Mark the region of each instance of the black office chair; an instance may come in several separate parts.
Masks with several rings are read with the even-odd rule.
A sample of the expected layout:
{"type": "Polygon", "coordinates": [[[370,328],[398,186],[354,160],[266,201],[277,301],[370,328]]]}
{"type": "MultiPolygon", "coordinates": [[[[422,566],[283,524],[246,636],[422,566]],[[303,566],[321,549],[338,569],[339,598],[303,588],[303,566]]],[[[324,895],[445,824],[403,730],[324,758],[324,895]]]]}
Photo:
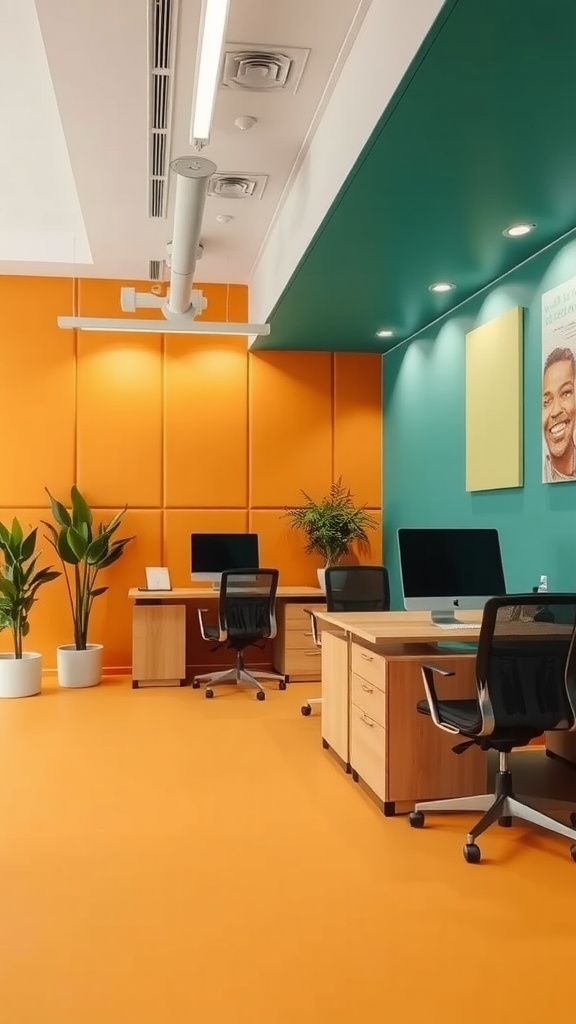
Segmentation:
{"type": "MultiPolygon", "coordinates": [[[[390,595],[388,573],[384,566],[361,566],[355,565],[343,567],[328,567],[325,572],[326,602],[327,610],[335,612],[346,611],[387,611],[390,606],[390,595]]],[[[302,715],[307,716],[311,714],[312,706],[322,704],[322,697],[309,699],[301,708],[302,715]]],[[[312,635],[315,645],[321,647],[321,638],[317,628],[316,618],[312,611],[311,616],[312,635]]]]}
{"type": "MultiPolygon", "coordinates": [[[[417,711],[431,716],[435,726],[468,739],[453,748],[458,755],[472,744],[499,751],[499,766],[494,794],[417,803],[409,819],[413,827],[423,827],[425,811],[485,811],[483,817],[468,833],[463,852],[468,863],[479,863],[482,854],[475,840],[494,822],[507,827],[514,817],[533,823],[576,842],[576,815],[569,805],[560,801],[542,800],[544,810],[540,810],[530,799],[515,796],[508,762],[511,749],[527,744],[546,730],[574,730],[576,710],[576,594],[543,594],[514,595],[492,598],[485,605],[480,632],[476,660],[477,699],[438,699],[433,675],[449,676],[453,673],[432,665],[422,665],[422,672],[427,699],[418,703],[417,711]],[[556,815],[568,817],[573,828],[556,819],[556,815]]],[[[576,845],[571,845],[571,857],[576,861],[576,845]]]]}
{"type": "Polygon", "coordinates": [[[236,651],[236,663],[233,669],[194,676],[192,687],[197,689],[203,681],[208,683],[205,693],[207,698],[213,698],[213,686],[230,683],[246,683],[256,688],[256,699],[265,700],[265,692],[258,679],[279,679],[279,689],[286,689],[285,677],[271,671],[247,671],[244,662],[244,648],[276,636],[275,601],[279,572],[275,569],[236,569],[223,572],[220,586],[217,625],[208,625],[204,619],[207,609],[198,609],[201,633],[204,639],[219,646],[224,644],[236,651]]]}

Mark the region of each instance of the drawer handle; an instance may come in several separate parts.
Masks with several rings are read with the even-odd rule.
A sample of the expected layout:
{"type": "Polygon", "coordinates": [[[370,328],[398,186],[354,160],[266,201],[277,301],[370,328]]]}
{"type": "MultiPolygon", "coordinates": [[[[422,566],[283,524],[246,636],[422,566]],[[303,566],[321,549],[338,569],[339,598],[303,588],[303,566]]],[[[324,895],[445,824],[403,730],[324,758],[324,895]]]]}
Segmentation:
{"type": "Polygon", "coordinates": [[[304,652],[305,656],[309,656],[316,657],[320,656],[321,651],[317,651],[315,650],[313,651],[306,651],[304,652]]]}
{"type": "Polygon", "coordinates": [[[374,726],[374,722],[367,718],[363,715],[361,715],[360,718],[362,722],[371,728],[374,726]]]}
{"type": "Polygon", "coordinates": [[[373,688],[364,683],[361,684],[363,691],[367,693],[372,693],[374,692],[373,688]]]}
{"type": "Polygon", "coordinates": [[[305,636],[310,637],[313,635],[312,632],[313,631],[304,631],[303,634],[305,636]]]}
{"type": "Polygon", "coordinates": [[[370,662],[374,660],[374,657],[363,652],[362,651],[361,657],[365,660],[370,661],[370,662]]]}

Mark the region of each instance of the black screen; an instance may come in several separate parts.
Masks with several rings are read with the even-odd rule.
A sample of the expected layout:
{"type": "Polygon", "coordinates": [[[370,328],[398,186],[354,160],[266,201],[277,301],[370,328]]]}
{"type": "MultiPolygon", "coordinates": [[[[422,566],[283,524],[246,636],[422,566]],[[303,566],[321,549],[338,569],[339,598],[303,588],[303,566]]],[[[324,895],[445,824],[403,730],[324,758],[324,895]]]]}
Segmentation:
{"type": "Polygon", "coordinates": [[[498,533],[496,529],[406,529],[398,530],[402,584],[405,598],[494,596],[506,594],[498,533]]]}
{"type": "Polygon", "coordinates": [[[211,534],[195,533],[191,535],[191,569],[193,573],[220,573],[227,570],[242,568],[259,568],[258,534],[253,533],[215,533],[211,534]]]}

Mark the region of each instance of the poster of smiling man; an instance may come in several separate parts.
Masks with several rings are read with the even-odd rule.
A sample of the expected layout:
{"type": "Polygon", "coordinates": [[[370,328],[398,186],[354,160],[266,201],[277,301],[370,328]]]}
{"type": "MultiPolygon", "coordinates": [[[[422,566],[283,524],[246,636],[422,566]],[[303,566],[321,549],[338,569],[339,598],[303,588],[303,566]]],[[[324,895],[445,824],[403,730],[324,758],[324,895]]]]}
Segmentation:
{"type": "Polygon", "coordinates": [[[542,480],[546,483],[576,481],[576,442],[575,438],[576,420],[575,386],[576,306],[576,277],[564,284],[543,294],[542,299],[542,412],[543,458],[542,480]]]}

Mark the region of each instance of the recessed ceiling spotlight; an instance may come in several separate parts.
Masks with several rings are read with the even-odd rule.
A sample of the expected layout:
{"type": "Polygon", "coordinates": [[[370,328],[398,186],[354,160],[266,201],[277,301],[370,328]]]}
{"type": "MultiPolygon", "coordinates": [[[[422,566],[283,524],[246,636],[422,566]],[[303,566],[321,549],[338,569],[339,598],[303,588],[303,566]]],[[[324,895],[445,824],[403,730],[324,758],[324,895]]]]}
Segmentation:
{"type": "Polygon", "coordinates": [[[216,216],[217,223],[226,224],[234,220],[234,216],[230,214],[220,214],[216,216]]]}
{"type": "Polygon", "coordinates": [[[514,224],[504,229],[503,234],[508,237],[520,237],[533,231],[536,227],[536,223],[521,223],[514,224]]]}
{"type": "Polygon", "coordinates": [[[434,283],[429,286],[429,291],[436,293],[441,293],[448,292],[455,289],[455,284],[450,282],[441,282],[443,281],[434,283]]]}
{"type": "Polygon", "coordinates": [[[382,329],[377,332],[376,336],[380,338],[386,338],[393,337],[393,331],[388,329],[382,329]]]}

